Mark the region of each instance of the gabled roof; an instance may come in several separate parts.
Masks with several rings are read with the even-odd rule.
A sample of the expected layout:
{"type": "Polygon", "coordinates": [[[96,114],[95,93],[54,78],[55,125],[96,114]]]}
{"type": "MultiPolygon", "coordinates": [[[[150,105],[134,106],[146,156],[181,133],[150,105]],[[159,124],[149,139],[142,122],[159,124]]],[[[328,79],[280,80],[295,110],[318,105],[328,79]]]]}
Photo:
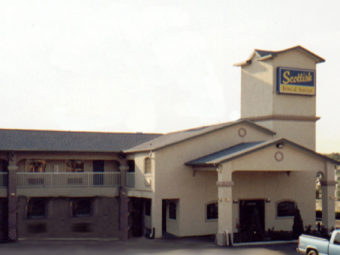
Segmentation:
{"type": "Polygon", "coordinates": [[[258,61],[264,61],[272,58],[279,54],[287,52],[293,50],[299,50],[310,56],[315,59],[315,63],[320,63],[325,62],[325,59],[299,45],[293,47],[277,51],[271,51],[267,50],[255,49],[251,55],[246,61],[239,63],[234,64],[234,66],[245,66],[251,64],[251,62],[255,55],[258,55],[258,61]]]}
{"type": "Polygon", "coordinates": [[[264,148],[271,146],[271,145],[280,143],[289,144],[293,146],[303,150],[313,155],[331,162],[338,165],[340,164],[340,162],[332,159],[300,145],[288,140],[284,138],[274,139],[274,140],[254,142],[245,143],[241,143],[210,154],[198,158],[185,163],[185,165],[189,166],[200,167],[214,167],[222,163],[227,162],[232,160],[249,154],[264,148]]]}
{"type": "Polygon", "coordinates": [[[139,144],[160,136],[160,134],[128,133],[117,133],[95,132],[79,132],[57,131],[27,130],[0,129],[0,151],[51,151],[55,152],[60,151],[89,152],[119,152],[135,146],[139,144]]]}
{"type": "Polygon", "coordinates": [[[146,142],[124,151],[128,153],[132,152],[155,151],[187,140],[219,130],[224,128],[233,126],[238,124],[243,123],[247,124],[261,131],[271,135],[275,135],[276,133],[251,121],[245,119],[236,121],[217,124],[216,125],[204,126],[186,130],[165,134],[154,139],[150,140],[146,142]]]}

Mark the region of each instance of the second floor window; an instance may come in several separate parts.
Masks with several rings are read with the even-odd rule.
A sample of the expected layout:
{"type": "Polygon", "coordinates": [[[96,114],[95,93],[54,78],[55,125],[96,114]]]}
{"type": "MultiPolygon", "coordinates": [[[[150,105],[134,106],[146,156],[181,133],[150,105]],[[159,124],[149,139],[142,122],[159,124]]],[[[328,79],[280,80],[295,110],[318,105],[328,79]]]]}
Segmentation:
{"type": "Polygon", "coordinates": [[[151,172],[151,159],[152,158],[148,157],[146,159],[145,157],[144,166],[144,173],[146,174],[150,174],[151,172]]]}
{"type": "Polygon", "coordinates": [[[28,172],[45,172],[46,166],[46,161],[44,160],[30,160],[28,166],[28,172]]]}
{"type": "Polygon", "coordinates": [[[69,172],[84,172],[84,161],[80,160],[68,160],[66,163],[66,171],[69,172]]]}
{"type": "Polygon", "coordinates": [[[1,160],[0,161],[0,172],[7,172],[7,169],[8,165],[7,161],[1,160]]]}

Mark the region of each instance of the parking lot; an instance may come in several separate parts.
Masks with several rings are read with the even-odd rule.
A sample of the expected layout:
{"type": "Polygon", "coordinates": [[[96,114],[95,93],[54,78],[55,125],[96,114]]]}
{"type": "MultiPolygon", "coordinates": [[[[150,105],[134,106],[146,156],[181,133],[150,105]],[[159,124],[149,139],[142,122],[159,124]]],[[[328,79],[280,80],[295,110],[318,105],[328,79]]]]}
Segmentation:
{"type": "Polygon", "coordinates": [[[0,243],[0,254],[7,255],[18,255],[22,254],[29,255],[89,255],[106,255],[119,254],[123,255],[134,254],[164,254],[171,255],[175,254],[188,255],[192,254],[227,255],[287,255],[298,254],[295,252],[296,244],[287,244],[258,246],[236,247],[231,248],[217,247],[212,240],[204,238],[188,238],[169,240],[164,240],[160,239],[154,240],[149,240],[142,238],[132,239],[126,242],[118,241],[32,241],[21,241],[14,243],[0,243]]]}

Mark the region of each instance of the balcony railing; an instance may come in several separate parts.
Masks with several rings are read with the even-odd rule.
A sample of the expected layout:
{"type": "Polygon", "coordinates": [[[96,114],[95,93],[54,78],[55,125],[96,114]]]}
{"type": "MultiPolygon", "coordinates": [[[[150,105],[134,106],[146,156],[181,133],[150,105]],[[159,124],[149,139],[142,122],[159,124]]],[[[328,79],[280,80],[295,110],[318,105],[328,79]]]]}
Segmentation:
{"type": "Polygon", "coordinates": [[[127,172],[126,175],[126,186],[129,187],[135,187],[135,173],[133,172],[127,172]]]}
{"type": "Polygon", "coordinates": [[[0,172],[0,188],[2,187],[6,187],[8,184],[8,174],[6,173],[0,172]]]}
{"type": "Polygon", "coordinates": [[[121,179],[119,172],[83,172],[79,173],[59,172],[30,173],[24,172],[17,172],[17,187],[26,187],[30,188],[35,187],[116,187],[120,186],[121,179]]]}

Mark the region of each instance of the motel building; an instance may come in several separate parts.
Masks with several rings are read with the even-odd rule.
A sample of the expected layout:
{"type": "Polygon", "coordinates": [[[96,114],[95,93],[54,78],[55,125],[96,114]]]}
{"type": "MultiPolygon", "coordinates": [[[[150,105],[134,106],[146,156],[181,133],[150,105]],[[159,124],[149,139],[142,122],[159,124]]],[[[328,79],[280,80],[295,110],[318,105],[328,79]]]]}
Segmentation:
{"type": "MultiPolygon", "coordinates": [[[[296,207],[300,210],[304,226],[315,228],[315,183],[317,176],[322,176],[322,225],[328,229],[335,228],[335,196],[336,182],[335,167],[340,163],[315,152],[316,105],[316,64],[324,62],[323,58],[300,46],[278,51],[255,50],[248,60],[235,65],[241,68],[241,120],[205,126],[163,134],[78,132],[0,129],[0,240],[47,239],[118,239],[125,240],[135,237],[161,238],[165,236],[181,237],[215,235],[217,244],[222,246],[229,245],[252,235],[252,240],[262,241],[267,230],[291,231],[296,207]]],[[[321,85],[319,89],[326,89],[321,85]]]]}

